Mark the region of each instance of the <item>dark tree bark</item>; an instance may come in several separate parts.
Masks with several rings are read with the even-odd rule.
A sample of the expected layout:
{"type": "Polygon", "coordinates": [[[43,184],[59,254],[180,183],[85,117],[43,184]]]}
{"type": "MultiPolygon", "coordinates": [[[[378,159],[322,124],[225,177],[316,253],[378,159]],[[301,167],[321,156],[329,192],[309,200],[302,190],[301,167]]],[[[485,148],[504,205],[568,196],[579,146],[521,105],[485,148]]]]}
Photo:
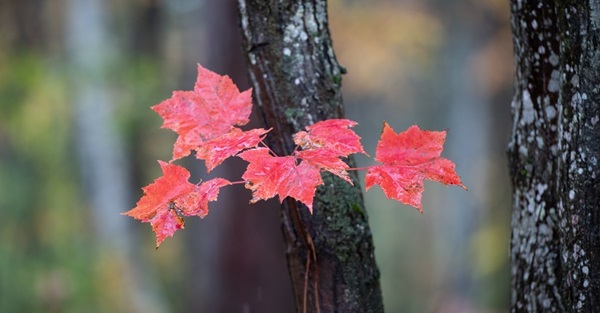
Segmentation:
{"type": "Polygon", "coordinates": [[[516,70],[515,93],[513,100],[513,132],[508,151],[511,175],[514,188],[511,249],[512,273],[512,312],[600,312],[600,168],[597,163],[600,158],[600,23],[600,1],[549,1],[513,0],[511,4],[516,70]]]}
{"type": "MultiPolygon", "coordinates": [[[[268,137],[271,149],[279,155],[289,155],[294,149],[293,134],[318,121],[334,118],[342,118],[344,114],[341,93],[341,76],[344,71],[335,58],[328,28],[326,1],[322,0],[283,1],[239,0],[243,47],[257,104],[265,126],[273,128],[268,137]]],[[[379,280],[379,271],[375,262],[373,244],[363,199],[357,176],[353,173],[354,186],[328,174],[322,175],[325,185],[318,188],[314,203],[314,215],[310,214],[305,206],[287,197],[282,203],[281,216],[289,270],[293,286],[297,311],[322,312],[382,312],[383,308],[379,280]]]]}

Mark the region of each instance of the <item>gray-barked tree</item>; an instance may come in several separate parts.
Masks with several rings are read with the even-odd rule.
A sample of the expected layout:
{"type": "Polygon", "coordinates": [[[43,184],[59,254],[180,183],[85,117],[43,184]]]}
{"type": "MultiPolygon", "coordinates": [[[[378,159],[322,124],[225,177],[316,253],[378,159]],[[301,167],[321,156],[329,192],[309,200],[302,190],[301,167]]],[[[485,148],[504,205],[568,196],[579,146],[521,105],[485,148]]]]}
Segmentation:
{"type": "Polygon", "coordinates": [[[514,190],[513,203],[511,250],[512,272],[512,312],[600,312],[600,164],[600,16],[600,1],[551,1],[511,0],[513,38],[516,68],[515,91],[512,105],[513,117],[513,131],[508,150],[510,171],[514,190]]]}

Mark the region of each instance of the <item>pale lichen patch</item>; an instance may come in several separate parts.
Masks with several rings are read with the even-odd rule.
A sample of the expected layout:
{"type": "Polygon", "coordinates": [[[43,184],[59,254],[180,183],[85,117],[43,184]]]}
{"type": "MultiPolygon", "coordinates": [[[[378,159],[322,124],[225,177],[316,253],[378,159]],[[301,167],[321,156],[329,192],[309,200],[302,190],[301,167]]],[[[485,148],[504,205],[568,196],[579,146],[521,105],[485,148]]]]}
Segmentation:
{"type": "Polygon", "coordinates": [[[545,111],[547,119],[551,120],[555,118],[557,113],[555,107],[551,105],[546,105],[545,107],[545,111]]]}
{"type": "Polygon", "coordinates": [[[551,92],[556,92],[559,90],[560,84],[560,72],[557,70],[553,70],[551,73],[551,77],[548,83],[547,89],[551,92]]]}
{"type": "Polygon", "coordinates": [[[535,119],[535,112],[531,98],[530,93],[526,90],[524,90],[522,96],[522,113],[521,122],[525,124],[531,124],[535,119]]]}
{"type": "Polygon", "coordinates": [[[559,63],[559,59],[558,55],[557,55],[553,52],[552,52],[549,57],[548,60],[553,66],[557,66],[559,63]]]}

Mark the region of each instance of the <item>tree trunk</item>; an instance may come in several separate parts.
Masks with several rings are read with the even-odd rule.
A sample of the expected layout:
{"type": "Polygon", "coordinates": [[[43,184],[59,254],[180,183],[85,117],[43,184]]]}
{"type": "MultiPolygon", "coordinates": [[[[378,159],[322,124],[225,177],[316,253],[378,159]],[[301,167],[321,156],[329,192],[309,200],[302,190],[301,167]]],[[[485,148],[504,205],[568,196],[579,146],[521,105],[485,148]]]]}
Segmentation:
{"type": "Polygon", "coordinates": [[[528,0],[511,0],[511,7],[516,69],[515,92],[513,100],[513,131],[508,151],[511,175],[514,188],[511,249],[512,271],[512,312],[600,312],[600,168],[597,163],[600,158],[600,54],[600,0],[543,2],[528,0]]]}
{"type": "Polygon", "coordinates": [[[99,246],[105,250],[99,254],[110,253],[111,258],[118,260],[121,265],[120,271],[124,290],[128,293],[125,298],[130,301],[131,312],[163,313],[169,310],[152,277],[145,268],[144,261],[138,258],[136,251],[137,244],[133,238],[129,224],[120,214],[130,208],[132,196],[129,184],[130,179],[125,154],[125,148],[114,128],[114,106],[105,69],[111,65],[111,58],[117,56],[115,41],[110,35],[109,18],[104,1],[96,0],[70,0],[68,6],[66,37],[66,47],[70,64],[77,131],[76,135],[79,160],[86,197],[90,207],[93,226],[99,246]]]}
{"type": "MultiPolygon", "coordinates": [[[[279,1],[239,0],[243,48],[256,101],[265,126],[273,128],[268,137],[271,150],[280,155],[289,155],[294,149],[293,134],[318,121],[334,118],[342,118],[344,114],[341,93],[341,76],[345,70],[337,63],[333,50],[329,32],[325,0],[279,1]]],[[[318,188],[314,203],[314,215],[310,214],[305,206],[287,197],[282,203],[281,216],[289,270],[291,276],[297,311],[320,312],[383,312],[383,307],[379,282],[379,271],[375,262],[373,244],[361,190],[356,173],[352,172],[354,186],[328,174],[322,175],[325,185],[318,188]]]]}

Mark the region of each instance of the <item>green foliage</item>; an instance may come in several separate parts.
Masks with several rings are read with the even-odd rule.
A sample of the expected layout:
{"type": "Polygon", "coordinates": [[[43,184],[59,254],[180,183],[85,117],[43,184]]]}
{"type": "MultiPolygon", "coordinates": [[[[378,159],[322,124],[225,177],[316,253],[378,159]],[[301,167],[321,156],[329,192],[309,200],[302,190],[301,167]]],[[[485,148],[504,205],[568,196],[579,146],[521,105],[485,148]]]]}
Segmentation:
{"type": "MultiPolygon", "coordinates": [[[[76,159],[74,109],[71,99],[68,76],[59,63],[53,63],[42,57],[28,52],[0,58],[0,169],[0,298],[0,312],[131,312],[123,298],[123,264],[118,264],[112,252],[98,246],[93,236],[88,208],[85,203],[76,159]]],[[[147,103],[156,99],[149,99],[159,91],[156,87],[157,67],[151,61],[141,60],[121,69],[121,75],[115,75],[129,82],[138,82],[126,90],[117,90],[116,98],[120,105],[118,127],[128,141],[137,138],[136,128],[154,116],[150,110],[146,110],[147,103]],[[144,110],[139,109],[138,104],[144,105],[144,110]]]]}
{"type": "Polygon", "coordinates": [[[0,98],[5,100],[0,108],[0,196],[0,238],[11,238],[0,245],[0,312],[46,312],[48,308],[73,313],[84,308],[75,306],[67,310],[65,300],[71,298],[84,298],[86,292],[85,277],[89,276],[89,269],[81,265],[90,263],[90,250],[81,242],[85,237],[73,235],[85,233],[80,219],[82,212],[76,209],[83,205],[78,196],[78,183],[71,162],[69,136],[72,130],[64,76],[46,64],[36,55],[24,54],[6,59],[0,67],[7,69],[0,77],[0,98]]]}

